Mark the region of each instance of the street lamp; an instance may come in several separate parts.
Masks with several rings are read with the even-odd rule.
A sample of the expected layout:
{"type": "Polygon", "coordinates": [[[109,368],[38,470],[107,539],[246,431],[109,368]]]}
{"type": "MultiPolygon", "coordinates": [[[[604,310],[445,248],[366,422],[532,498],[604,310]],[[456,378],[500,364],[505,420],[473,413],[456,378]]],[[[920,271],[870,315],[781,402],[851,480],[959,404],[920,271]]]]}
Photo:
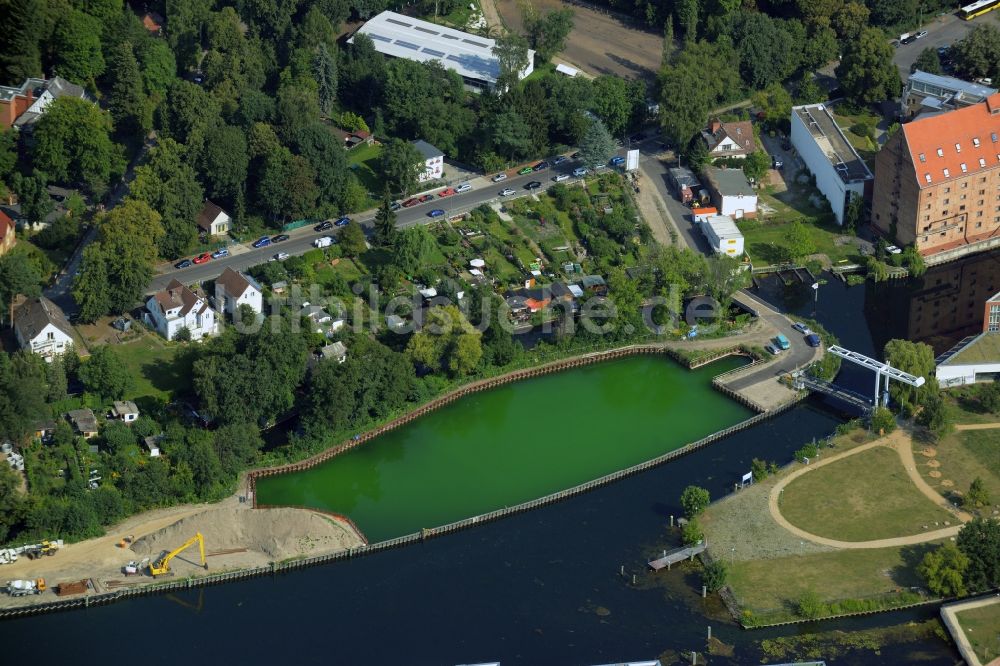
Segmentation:
{"type": "Polygon", "coordinates": [[[818,305],[818,292],[820,284],[819,282],[814,282],[811,286],[814,292],[814,305],[813,316],[815,317],[818,305]]]}

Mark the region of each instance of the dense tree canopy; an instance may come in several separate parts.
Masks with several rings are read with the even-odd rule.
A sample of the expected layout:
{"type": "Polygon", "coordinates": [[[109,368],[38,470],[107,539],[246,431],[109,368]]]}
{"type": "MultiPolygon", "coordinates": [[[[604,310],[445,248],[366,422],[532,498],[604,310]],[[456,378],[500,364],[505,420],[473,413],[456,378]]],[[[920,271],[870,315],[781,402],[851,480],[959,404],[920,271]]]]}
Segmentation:
{"type": "Polygon", "coordinates": [[[113,142],[110,137],[112,126],[110,115],[88,100],[70,97],[61,97],[52,102],[37,123],[34,132],[35,144],[32,154],[35,165],[56,181],[71,184],[79,183],[86,185],[91,192],[101,193],[113,179],[124,172],[124,160],[121,147],[113,142]]]}

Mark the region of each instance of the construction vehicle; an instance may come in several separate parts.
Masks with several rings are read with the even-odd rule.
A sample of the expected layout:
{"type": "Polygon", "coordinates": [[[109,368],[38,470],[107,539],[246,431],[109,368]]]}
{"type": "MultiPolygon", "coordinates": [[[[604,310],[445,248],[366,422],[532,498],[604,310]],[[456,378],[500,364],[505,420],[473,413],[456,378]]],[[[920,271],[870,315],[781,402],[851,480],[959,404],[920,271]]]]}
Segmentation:
{"type": "Polygon", "coordinates": [[[38,544],[28,547],[25,553],[29,559],[37,559],[43,556],[51,556],[55,554],[61,544],[46,540],[38,544]]]}
{"type": "Polygon", "coordinates": [[[0,548],[0,564],[6,564],[16,562],[19,556],[19,555],[16,549],[12,549],[0,548]]]}
{"type": "Polygon", "coordinates": [[[32,580],[15,580],[7,582],[7,589],[10,595],[14,597],[18,597],[35,594],[40,594],[46,590],[46,584],[43,578],[32,580]]]}
{"type": "Polygon", "coordinates": [[[123,572],[125,576],[137,575],[146,569],[149,564],[149,558],[145,558],[141,561],[137,561],[133,560],[127,563],[123,568],[123,572]]]}
{"type": "Polygon", "coordinates": [[[197,542],[199,546],[201,561],[201,566],[207,570],[208,568],[205,552],[203,535],[199,532],[189,539],[181,546],[171,551],[149,566],[149,572],[153,577],[170,574],[170,569],[169,564],[172,559],[197,542]]]}

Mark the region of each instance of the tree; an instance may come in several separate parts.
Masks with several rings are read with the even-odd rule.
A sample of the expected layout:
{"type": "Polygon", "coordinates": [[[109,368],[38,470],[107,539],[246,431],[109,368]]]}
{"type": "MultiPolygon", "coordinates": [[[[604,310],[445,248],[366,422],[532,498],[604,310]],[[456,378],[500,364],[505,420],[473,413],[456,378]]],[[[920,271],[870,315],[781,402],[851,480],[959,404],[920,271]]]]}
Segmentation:
{"type": "Polygon", "coordinates": [[[990,496],[989,492],[981,478],[977,476],[971,483],[969,489],[963,498],[963,506],[974,508],[984,507],[990,505],[990,496]]]}
{"type": "Polygon", "coordinates": [[[566,7],[565,9],[549,11],[543,15],[531,17],[526,27],[534,49],[542,61],[549,61],[553,55],[563,50],[566,40],[573,28],[574,11],[566,7]]]}
{"type": "Polygon", "coordinates": [[[616,76],[606,75],[596,78],[593,83],[594,93],[594,109],[596,114],[603,122],[612,136],[623,136],[627,130],[632,113],[632,104],[629,98],[628,83],[623,79],[616,76]]]}
{"type": "Polygon", "coordinates": [[[285,147],[265,157],[263,170],[257,190],[257,203],[275,219],[280,220],[300,219],[307,216],[315,207],[319,194],[319,190],[315,182],[315,173],[307,160],[301,156],[293,155],[285,147]]]}
{"type": "Polygon", "coordinates": [[[823,68],[840,52],[836,32],[830,27],[822,26],[814,29],[808,39],[802,45],[802,49],[800,67],[806,71],[810,71],[823,68]]]}
{"type": "Polygon", "coordinates": [[[671,62],[661,68],[659,79],[660,99],[660,114],[666,136],[679,148],[684,148],[703,126],[711,109],[725,102],[737,90],[743,86],[738,69],[739,57],[727,42],[701,42],[687,43],[671,62]]]}
{"type": "Polygon", "coordinates": [[[213,130],[207,137],[202,155],[201,171],[211,196],[233,202],[247,180],[249,165],[249,156],[245,133],[241,128],[230,125],[221,125],[213,130]]]}
{"type": "Polygon", "coordinates": [[[810,589],[802,593],[797,604],[797,613],[802,617],[808,620],[812,620],[817,619],[823,615],[826,610],[826,606],[822,602],[815,590],[810,589]]]}
{"type": "Polygon", "coordinates": [[[994,25],[987,23],[980,23],[963,39],[954,44],[951,49],[950,53],[954,60],[956,69],[964,78],[972,79],[984,77],[991,78],[995,81],[1000,79],[1000,30],[994,25]]]}
{"type": "Polygon", "coordinates": [[[680,502],[687,518],[692,519],[699,515],[707,508],[710,503],[710,494],[706,489],[693,485],[689,485],[683,491],[680,498],[680,502]]]}
{"type": "Polygon", "coordinates": [[[346,211],[345,185],[349,173],[346,154],[342,143],[324,123],[314,122],[302,128],[296,133],[295,144],[299,154],[308,161],[316,175],[316,183],[319,189],[319,202],[333,206],[340,211],[346,211]]]}
{"type": "Polygon", "coordinates": [[[882,407],[877,407],[872,413],[870,418],[871,430],[878,434],[888,434],[895,430],[897,424],[895,417],[889,409],[882,407]]]}
{"type": "MultiPolygon", "coordinates": [[[[486,131],[489,145],[493,152],[508,161],[517,161],[525,158],[535,150],[531,127],[527,120],[514,108],[503,108],[488,122],[486,131]]],[[[495,170],[504,168],[502,164],[495,170]]]]}
{"type": "Polygon", "coordinates": [[[25,78],[42,76],[41,54],[39,46],[41,41],[44,22],[44,3],[40,0],[11,0],[4,3],[4,19],[5,27],[9,34],[0,48],[0,80],[11,83],[23,81],[25,78]]]}
{"type": "Polygon", "coordinates": [[[718,592],[727,582],[728,572],[724,562],[718,561],[713,561],[705,566],[702,575],[703,585],[712,593],[718,592]]]}
{"type": "Polygon", "coordinates": [[[318,86],[318,93],[320,108],[324,115],[329,116],[334,110],[336,102],[338,84],[337,73],[336,51],[331,49],[325,43],[318,46],[313,59],[313,74],[318,86]]]}
{"type": "Polygon", "coordinates": [[[156,39],[146,39],[137,47],[136,55],[141,65],[140,69],[144,88],[148,94],[156,95],[161,99],[166,96],[170,84],[175,80],[177,72],[177,65],[173,53],[166,42],[156,39]]]}
{"type": "Polygon", "coordinates": [[[956,542],[957,547],[968,558],[969,563],[964,576],[965,584],[970,593],[1000,587],[1000,522],[991,518],[976,518],[963,526],[958,535],[956,542]]]}
{"type": "Polygon", "coordinates": [[[911,66],[911,73],[918,70],[933,74],[944,74],[939,55],[936,48],[928,47],[921,51],[916,60],[911,66]]]}
{"type": "Polygon", "coordinates": [[[925,426],[934,439],[939,439],[950,431],[953,427],[952,416],[939,391],[927,395],[923,400],[923,405],[916,419],[919,424],[925,426]]]}
{"type": "Polygon", "coordinates": [[[26,508],[25,496],[21,493],[21,477],[13,468],[6,464],[0,466],[0,542],[6,542],[11,535],[13,530],[23,519],[26,508]]]}
{"type": "Polygon", "coordinates": [[[894,51],[880,30],[872,28],[864,28],[857,39],[849,42],[844,46],[842,59],[836,70],[836,75],[846,96],[856,104],[866,105],[894,98],[899,94],[902,86],[898,70],[893,61],[894,51]]]}
{"type": "Polygon", "coordinates": [[[57,181],[68,183],[84,183],[92,193],[102,193],[110,181],[124,172],[125,162],[122,148],[111,141],[110,134],[112,127],[110,115],[88,100],[72,97],[59,97],[49,104],[44,115],[38,121],[34,130],[35,146],[32,154],[35,166],[57,181]]]}
{"type": "Polygon", "coordinates": [[[394,191],[404,197],[416,188],[419,176],[424,170],[424,159],[418,150],[410,143],[401,139],[394,138],[384,145],[380,158],[380,171],[385,183],[394,191]]]}
{"type": "Polygon", "coordinates": [[[102,397],[106,400],[121,400],[134,384],[130,371],[124,362],[115,352],[111,346],[105,345],[96,348],[91,355],[81,366],[79,370],[79,376],[87,390],[102,397]]]}
{"type": "Polygon", "coordinates": [[[19,252],[8,252],[7,254],[0,256],[0,303],[9,305],[9,322],[13,322],[15,298],[20,295],[30,298],[38,296],[41,292],[42,276],[36,264],[30,260],[26,254],[19,252]]]}
{"type": "Polygon", "coordinates": [[[757,150],[745,157],[742,164],[742,169],[747,177],[756,183],[761,183],[771,166],[771,160],[767,153],[761,150],[757,150]]]}
{"type": "Polygon", "coordinates": [[[351,257],[357,257],[366,250],[366,242],[364,233],[359,223],[352,220],[342,231],[339,237],[339,243],[342,250],[345,255],[351,257]]]}
{"type": "Polygon", "coordinates": [[[704,533],[697,519],[691,518],[682,526],[681,533],[682,541],[685,546],[694,546],[704,540],[704,533]]]}
{"type": "Polygon", "coordinates": [[[600,120],[594,119],[582,140],[580,146],[580,158],[583,164],[592,169],[601,164],[606,164],[615,151],[615,142],[605,126],[600,120]]]}
{"type": "Polygon", "coordinates": [[[30,353],[21,351],[14,355],[0,354],[0,437],[13,441],[20,441],[30,429],[34,421],[48,415],[44,399],[46,393],[45,378],[45,368],[39,365],[40,358],[30,353]]]}
{"type": "MultiPolygon", "coordinates": [[[[130,187],[130,198],[143,202],[159,213],[164,232],[159,243],[159,254],[165,258],[174,259],[188,253],[197,240],[197,228],[194,223],[203,205],[204,192],[191,165],[187,148],[167,137],[149,152],[149,163],[135,168],[135,177],[130,187]]],[[[238,155],[233,155],[231,159],[238,160],[238,155]]]]}
{"type": "Polygon", "coordinates": [[[796,220],[789,224],[784,234],[784,249],[787,253],[786,259],[791,262],[797,262],[812,254],[816,251],[816,246],[809,231],[801,221],[796,220]]]}
{"type": "Polygon", "coordinates": [[[497,58],[499,69],[495,90],[501,95],[509,92],[520,79],[520,74],[529,66],[528,43],[524,37],[511,32],[496,39],[491,53],[497,58]]]}
{"type": "Polygon", "coordinates": [[[179,143],[187,145],[192,155],[198,155],[209,133],[209,129],[218,125],[221,109],[219,101],[199,85],[182,79],[175,79],[169,87],[166,102],[161,108],[163,112],[160,125],[165,134],[179,143]]]}
{"type": "Polygon", "coordinates": [[[114,48],[111,58],[111,67],[109,71],[111,82],[111,90],[107,107],[118,131],[146,133],[151,124],[151,119],[138,63],[131,42],[123,41],[114,48]]]}
{"type": "Polygon", "coordinates": [[[753,106],[763,114],[765,122],[773,128],[787,127],[793,103],[791,96],[781,83],[773,83],[765,89],[754,93],[751,98],[753,106]]]}
{"type": "Polygon", "coordinates": [[[226,475],[233,477],[253,461],[264,446],[259,429],[252,424],[244,423],[236,423],[221,427],[213,432],[213,448],[226,475]]]}
{"type": "Polygon", "coordinates": [[[773,83],[782,81],[795,71],[799,63],[801,46],[787,33],[787,23],[772,18],[765,13],[754,11],[737,14],[732,30],[732,38],[739,54],[741,72],[746,83],[752,89],[762,89],[773,83]]]}
{"type": "MultiPolygon", "coordinates": [[[[994,380],[994,382],[981,387],[979,393],[978,398],[981,405],[986,411],[993,413],[1000,413],[1000,382],[994,380]]],[[[2,284],[3,280],[0,280],[0,284],[2,284]]]]}
{"type": "Polygon", "coordinates": [[[71,81],[83,85],[92,84],[104,72],[105,64],[100,43],[101,23],[95,18],[75,9],[70,9],[56,21],[52,38],[55,57],[55,67],[59,75],[71,81]]]}
{"type": "Polygon", "coordinates": [[[857,39],[863,29],[869,25],[870,10],[863,2],[852,1],[844,4],[831,18],[832,25],[842,43],[846,43],[857,39]]]}
{"type": "Polygon", "coordinates": [[[675,12],[677,23],[683,37],[686,42],[695,42],[697,35],[699,4],[698,0],[679,0],[675,5],[675,12]]]}
{"type": "Polygon", "coordinates": [[[899,339],[894,339],[885,344],[884,353],[886,362],[898,369],[918,377],[923,377],[927,380],[922,387],[915,387],[899,382],[890,382],[889,388],[891,397],[906,411],[912,411],[916,406],[925,404],[931,395],[936,395],[939,389],[935,376],[935,355],[933,350],[928,344],[899,339]]]}
{"type": "Polygon", "coordinates": [[[381,205],[376,213],[374,225],[374,240],[376,245],[387,249],[393,245],[397,233],[396,224],[396,217],[395,213],[391,208],[391,199],[387,191],[381,205]]]}
{"type": "Polygon", "coordinates": [[[53,201],[46,188],[46,179],[43,173],[36,171],[31,175],[25,176],[19,173],[15,173],[12,180],[13,190],[17,193],[22,215],[31,222],[41,222],[51,213],[54,207],[53,201]]]}
{"type": "Polygon", "coordinates": [[[408,355],[416,362],[434,371],[445,370],[454,377],[470,373],[477,365],[482,355],[480,332],[473,327],[457,305],[434,306],[427,311],[423,325],[411,338],[406,349],[408,355]]]}

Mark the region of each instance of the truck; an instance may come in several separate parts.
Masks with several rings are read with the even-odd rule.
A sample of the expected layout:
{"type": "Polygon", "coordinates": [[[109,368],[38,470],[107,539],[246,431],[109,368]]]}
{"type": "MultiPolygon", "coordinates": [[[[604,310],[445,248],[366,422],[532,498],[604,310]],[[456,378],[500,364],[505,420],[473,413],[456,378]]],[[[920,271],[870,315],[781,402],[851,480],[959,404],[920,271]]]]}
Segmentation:
{"type": "Polygon", "coordinates": [[[14,549],[0,548],[0,564],[6,564],[16,562],[18,558],[18,552],[14,549]]]}
{"type": "Polygon", "coordinates": [[[7,589],[10,595],[14,597],[19,597],[29,595],[39,594],[46,590],[46,584],[44,579],[41,578],[33,580],[13,580],[7,582],[7,589]]]}
{"type": "Polygon", "coordinates": [[[324,236],[314,240],[313,245],[317,248],[325,248],[331,246],[335,241],[333,237],[328,236],[324,236]]]}

